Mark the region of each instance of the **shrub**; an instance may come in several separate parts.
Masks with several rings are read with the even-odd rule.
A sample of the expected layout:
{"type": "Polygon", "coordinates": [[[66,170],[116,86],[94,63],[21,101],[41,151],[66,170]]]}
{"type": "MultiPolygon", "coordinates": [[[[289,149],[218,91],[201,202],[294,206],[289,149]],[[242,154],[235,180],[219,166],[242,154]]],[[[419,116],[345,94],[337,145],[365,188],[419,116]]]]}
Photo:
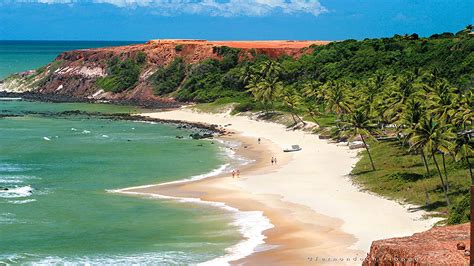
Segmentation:
{"type": "Polygon", "coordinates": [[[177,44],[175,47],[175,51],[178,52],[182,51],[183,47],[183,45],[181,44],[177,44]]]}
{"type": "Polygon", "coordinates": [[[468,222],[470,221],[470,194],[467,194],[458,201],[452,208],[450,212],[447,220],[448,224],[456,224],[468,222]]]}
{"type": "Polygon", "coordinates": [[[139,64],[135,61],[129,58],[124,60],[123,61],[116,57],[113,57],[108,64],[108,75],[104,77],[96,79],[96,85],[100,88],[106,91],[110,91],[116,93],[124,91],[132,87],[138,81],[141,68],[139,64]]]}
{"type": "Polygon", "coordinates": [[[178,57],[173,60],[168,66],[162,67],[159,69],[151,76],[151,80],[153,84],[154,92],[157,95],[161,95],[166,94],[172,92],[178,88],[185,77],[186,73],[186,67],[185,63],[183,59],[178,57]]]}

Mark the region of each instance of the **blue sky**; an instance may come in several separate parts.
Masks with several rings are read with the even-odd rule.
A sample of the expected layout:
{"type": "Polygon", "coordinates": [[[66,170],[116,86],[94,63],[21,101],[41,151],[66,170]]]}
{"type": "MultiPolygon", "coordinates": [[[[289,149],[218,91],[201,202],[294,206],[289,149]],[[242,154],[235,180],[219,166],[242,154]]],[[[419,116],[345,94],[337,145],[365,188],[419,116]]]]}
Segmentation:
{"type": "Polygon", "coordinates": [[[358,39],[393,36],[394,34],[415,33],[425,36],[446,31],[455,32],[469,24],[474,24],[474,0],[258,0],[254,1],[242,0],[0,0],[0,39],[5,40],[120,40],[139,41],[160,38],[193,38],[215,40],[299,39],[327,40],[358,39]]]}

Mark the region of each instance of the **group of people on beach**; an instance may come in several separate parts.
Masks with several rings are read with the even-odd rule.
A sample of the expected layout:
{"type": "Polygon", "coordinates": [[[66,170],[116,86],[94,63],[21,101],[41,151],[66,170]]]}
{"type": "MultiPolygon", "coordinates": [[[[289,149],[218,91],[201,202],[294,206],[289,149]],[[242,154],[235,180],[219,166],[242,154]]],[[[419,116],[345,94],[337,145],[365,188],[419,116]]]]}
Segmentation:
{"type": "Polygon", "coordinates": [[[273,164],[277,164],[277,158],[273,156],[272,155],[271,162],[272,166],[273,164]]]}
{"type": "Polygon", "coordinates": [[[237,178],[240,178],[240,170],[239,169],[235,169],[233,170],[232,171],[232,178],[235,178],[237,175],[237,178]]]}

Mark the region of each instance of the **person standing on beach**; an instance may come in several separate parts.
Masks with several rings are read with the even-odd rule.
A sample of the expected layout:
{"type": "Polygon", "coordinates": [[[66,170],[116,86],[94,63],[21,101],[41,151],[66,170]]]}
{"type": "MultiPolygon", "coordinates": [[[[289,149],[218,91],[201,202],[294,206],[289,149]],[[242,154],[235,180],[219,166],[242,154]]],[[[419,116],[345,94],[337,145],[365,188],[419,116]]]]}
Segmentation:
{"type": "Polygon", "coordinates": [[[277,164],[277,159],[278,158],[274,157],[274,163],[277,164]]]}
{"type": "Polygon", "coordinates": [[[258,144],[260,144],[261,140],[262,139],[258,138],[258,144]]]}
{"type": "Polygon", "coordinates": [[[241,170],[237,169],[236,174],[237,174],[237,178],[240,178],[240,171],[241,170]]]}
{"type": "Polygon", "coordinates": [[[272,155],[271,162],[272,166],[274,163],[274,157],[272,155]]]}
{"type": "Polygon", "coordinates": [[[235,172],[236,174],[235,170],[232,170],[232,178],[235,178],[235,172]]]}

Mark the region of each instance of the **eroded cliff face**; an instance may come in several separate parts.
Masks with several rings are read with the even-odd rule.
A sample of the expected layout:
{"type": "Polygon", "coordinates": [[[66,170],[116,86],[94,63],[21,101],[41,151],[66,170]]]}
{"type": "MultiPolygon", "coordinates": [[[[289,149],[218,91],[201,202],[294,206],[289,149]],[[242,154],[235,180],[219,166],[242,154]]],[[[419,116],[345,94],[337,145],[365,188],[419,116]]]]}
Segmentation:
{"type": "Polygon", "coordinates": [[[251,59],[258,54],[264,54],[273,58],[285,55],[291,56],[296,58],[311,51],[310,45],[323,45],[328,42],[314,41],[277,41],[235,42],[212,42],[200,40],[153,40],[144,44],[116,47],[78,50],[65,52],[59,55],[53,62],[38,70],[19,73],[8,78],[3,83],[2,90],[13,92],[31,92],[58,97],[64,96],[80,99],[149,102],[157,101],[164,102],[174,102],[172,98],[156,96],[153,92],[152,84],[149,79],[151,75],[161,67],[167,65],[176,58],[181,57],[186,64],[195,64],[208,59],[223,59],[216,48],[225,46],[239,49],[239,55],[240,60],[247,58],[251,59]],[[133,86],[124,91],[117,93],[105,91],[98,86],[96,80],[110,74],[108,70],[108,62],[115,57],[124,60],[131,58],[136,58],[139,53],[147,55],[145,61],[141,68],[138,80],[133,86]]]}
{"type": "Polygon", "coordinates": [[[406,265],[469,265],[470,235],[470,223],[460,225],[436,227],[424,232],[418,233],[408,237],[404,237],[387,239],[374,241],[371,246],[370,252],[363,264],[364,266],[406,265]]]}

